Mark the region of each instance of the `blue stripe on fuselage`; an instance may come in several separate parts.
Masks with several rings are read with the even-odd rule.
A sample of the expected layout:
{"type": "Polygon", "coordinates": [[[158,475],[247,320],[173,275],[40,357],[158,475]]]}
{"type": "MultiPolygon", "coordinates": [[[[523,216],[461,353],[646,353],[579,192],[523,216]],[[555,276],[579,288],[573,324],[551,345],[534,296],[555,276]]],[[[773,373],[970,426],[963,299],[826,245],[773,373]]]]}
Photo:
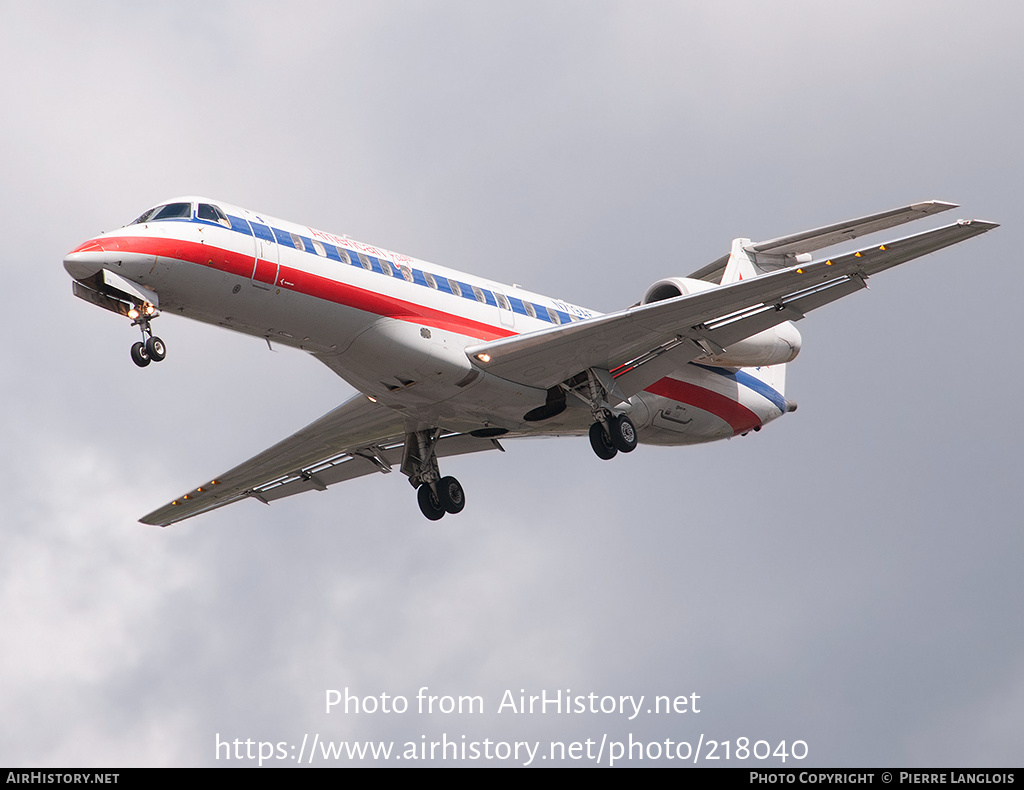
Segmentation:
{"type": "MultiPolygon", "coordinates": [[[[263,224],[227,214],[232,231],[249,236],[253,236],[296,250],[291,233],[263,224]]],[[[513,296],[508,296],[512,312],[550,323],[569,323],[573,320],[569,313],[550,305],[550,309],[558,316],[559,321],[553,321],[548,313],[549,305],[530,303],[535,314],[531,316],[525,301],[513,296]]],[[[354,266],[362,266],[358,252],[334,245],[322,243],[327,256],[319,256],[312,244],[312,238],[296,234],[306,249],[298,251],[344,263],[343,254],[347,255],[349,263],[354,266]]],[[[477,301],[471,285],[456,280],[459,286],[462,298],[477,301]]],[[[484,303],[501,310],[492,291],[478,285],[484,297],[484,303]]],[[[370,262],[370,271],[387,276],[380,261],[376,257],[363,254],[370,262]]],[[[451,289],[445,277],[434,275],[440,292],[456,295],[451,289]]],[[[414,284],[429,287],[421,271],[412,268],[414,284]]],[[[173,220],[203,224],[216,224],[193,217],[189,219],[182,217],[173,220]]],[[[401,277],[400,273],[393,270],[392,276],[401,277]]]]}
{"type": "Polygon", "coordinates": [[[694,362],[689,362],[694,366],[729,379],[756,392],[771,402],[782,412],[786,412],[786,400],[783,395],[758,378],[742,370],[732,371],[705,365],[694,362]]]}

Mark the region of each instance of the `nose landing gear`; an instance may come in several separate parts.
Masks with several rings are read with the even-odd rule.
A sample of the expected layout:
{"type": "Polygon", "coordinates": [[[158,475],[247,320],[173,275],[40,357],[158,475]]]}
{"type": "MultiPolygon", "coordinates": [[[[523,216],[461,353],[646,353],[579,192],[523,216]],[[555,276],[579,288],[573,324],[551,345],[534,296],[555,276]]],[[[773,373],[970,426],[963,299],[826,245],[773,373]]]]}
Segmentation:
{"type": "Polygon", "coordinates": [[[134,343],[131,349],[131,358],[138,367],[147,367],[152,361],[161,362],[166,356],[166,347],[162,339],[153,335],[149,322],[158,315],[156,308],[149,304],[144,304],[141,309],[133,307],[128,313],[128,317],[132,318],[132,325],[141,327],[143,341],[134,343]]]}

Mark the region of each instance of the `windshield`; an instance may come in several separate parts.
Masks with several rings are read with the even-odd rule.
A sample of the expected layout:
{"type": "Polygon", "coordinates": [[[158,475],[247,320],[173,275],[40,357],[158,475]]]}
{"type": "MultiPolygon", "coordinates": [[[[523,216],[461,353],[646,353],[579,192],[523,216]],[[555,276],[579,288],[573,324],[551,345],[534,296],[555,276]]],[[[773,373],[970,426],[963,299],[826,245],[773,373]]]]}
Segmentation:
{"type": "Polygon", "coordinates": [[[172,219],[191,219],[192,215],[192,203],[182,202],[167,204],[153,208],[145,212],[130,224],[138,224],[146,222],[167,220],[172,219]]]}

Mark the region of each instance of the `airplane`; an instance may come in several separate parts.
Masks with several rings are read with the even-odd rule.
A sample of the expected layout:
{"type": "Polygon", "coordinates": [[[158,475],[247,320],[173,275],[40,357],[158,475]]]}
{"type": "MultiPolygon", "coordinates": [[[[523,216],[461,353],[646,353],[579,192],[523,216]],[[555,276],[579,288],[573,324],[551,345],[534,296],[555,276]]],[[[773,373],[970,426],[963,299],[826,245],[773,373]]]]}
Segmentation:
{"type": "Polygon", "coordinates": [[[139,519],[144,524],[166,526],[246,498],[264,503],[369,474],[400,470],[414,487],[422,514],[432,521],[463,510],[467,497],[458,479],[440,474],[439,458],[504,448],[498,439],[543,435],[588,435],[595,455],[606,461],[641,444],[688,445],[748,434],[797,407],[785,395],[786,366],[801,351],[801,335],[793,323],[815,309],[866,287],[869,276],[998,227],[990,221],[964,220],[896,240],[817,258],[811,253],[957,207],[949,202],[928,201],[765,241],[735,238],[729,253],[686,276],[658,279],[633,306],[606,314],[329,233],[204,197],[186,196],[161,203],[118,230],[94,236],[64,258],[75,296],[129,319],[142,335],[129,354],[140,368],[164,359],[168,349],[151,325],[160,312],[185,316],[309,352],[354,387],[359,393],[285,440],[139,519]]]}

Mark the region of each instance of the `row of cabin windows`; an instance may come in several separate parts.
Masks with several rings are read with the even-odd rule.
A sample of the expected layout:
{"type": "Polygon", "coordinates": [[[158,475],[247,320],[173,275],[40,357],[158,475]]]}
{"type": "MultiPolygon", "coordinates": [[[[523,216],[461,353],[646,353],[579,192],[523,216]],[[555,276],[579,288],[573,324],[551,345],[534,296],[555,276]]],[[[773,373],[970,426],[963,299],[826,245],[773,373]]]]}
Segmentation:
{"type": "MultiPolygon", "coordinates": [[[[400,276],[407,282],[416,284],[417,280],[415,273],[410,267],[400,264],[393,264],[381,257],[371,258],[363,253],[351,252],[339,246],[325,245],[314,239],[308,239],[292,232],[287,233],[273,229],[278,241],[299,251],[314,251],[318,256],[334,259],[335,255],[340,262],[347,265],[358,265],[368,271],[375,271],[374,264],[375,259],[380,272],[390,277],[400,276]],[[328,249],[336,254],[330,255],[328,249]]],[[[508,298],[503,294],[488,291],[477,286],[467,285],[473,296],[479,303],[495,305],[504,310],[516,312],[508,298]]],[[[520,300],[523,306],[523,312],[530,317],[548,321],[555,324],[563,323],[563,316],[553,308],[536,305],[525,300],[520,300]]],[[[440,278],[451,294],[458,297],[471,298],[460,282],[450,278],[440,278]]],[[[422,274],[423,285],[435,290],[446,290],[438,284],[438,278],[425,270],[422,274]]],[[[238,224],[237,230],[245,232],[244,220],[232,217],[238,224]]],[[[570,322],[581,320],[577,315],[566,313],[570,322]]],[[[255,229],[259,225],[250,221],[250,225],[255,229]]]]}
{"type": "MultiPolygon", "coordinates": [[[[327,246],[315,239],[306,239],[293,232],[285,233],[260,223],[226,215],[224,211],[214,204],[198,203],[195,213],[196,219],[217,223],[237,231],[268,241],[273,241],[290,246],[299,251],[311,251],[320,257],[333,258],[328,252],[327,246]]],[[[159,206],[148,210],[130,224],[171,220],[192,220],[192,203],[180,202],[159,206]]],[[[513,312],[513,308],[505,294],[491,292],[474,285],[470,285],[473,296],[478,302],[485,304],[495,304],[501,309],[513,312]],[[487,299],[489,294],[494,300],[487,299]]],[[[520,300],[526,315],[556,324],[562,323],[562,316],[551,307],[543,307],[524,300],[520,300]],[[544,312],[539,314],[539,306],[544,312]]],[[[353,262],[350,252],[341,247],[330,245],[340,262],[349,265],[359,265],[367,271],[374,271],[373,262],[364,253],[355,253],[358,263],[353,262]]],[[[458,297],[465,296],[459,282],[449,278],[442,278],[451,294],[458,297]]],[[[410,283],[416,283],[415,273],[407,266],[396,264],[397,271],[403,279],[410,283]]],[[[380,257],[376,257],[380,270],[385,276],[394,277],[394,272],[391,263],[380,257]]],[[[422,272],[424,284],[435,290],[441,290],[435,277],[427,272],[422,272]]],[[[568,312],[569,321],[579,321],[579,317],[568,312]]]]}

